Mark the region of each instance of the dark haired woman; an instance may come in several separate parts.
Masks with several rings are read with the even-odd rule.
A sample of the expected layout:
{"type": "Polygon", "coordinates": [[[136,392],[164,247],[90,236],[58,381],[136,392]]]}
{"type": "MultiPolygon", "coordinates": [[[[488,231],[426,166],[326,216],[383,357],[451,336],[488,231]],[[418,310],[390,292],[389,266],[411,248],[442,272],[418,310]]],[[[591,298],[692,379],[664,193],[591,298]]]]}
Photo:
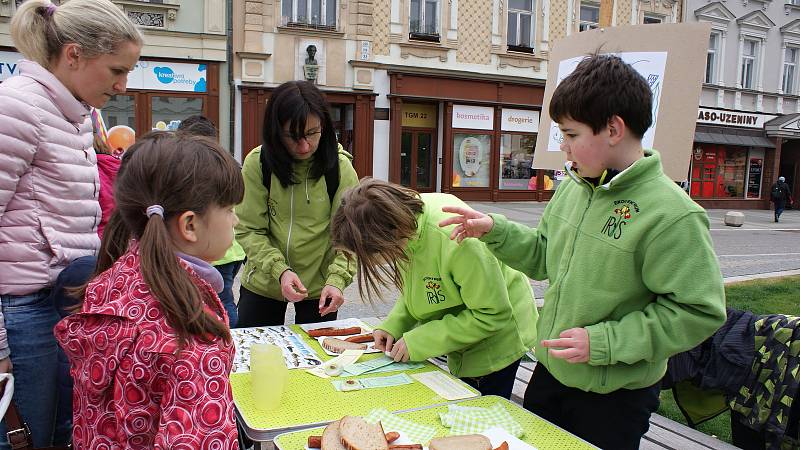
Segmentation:
{"type": "Polygon", "coordinates": [[[245,250],[247,259],[242,276],[239,304],[239,327],[278,325],[284,324],[287,302],[295,303],[296,323],[308,323],[335,319],[337,311],[344,302],[343,290],[351,282],[356,270],[355,263],[331,248],[329,232],[330,221],[340,203],[342,193],[359,182],[348,155],[338,146],[328,104],[319,89],[306,81],[293,81],[282,84],[274,91],[268,103],[263,125],[263,145],[254,149],[245,159],[242,170],[245,182],[245,199],[236,209],[240,221],[236,229],[236,238],[245,250]]]}
{"type": "Polygon", "coordinates": [[[354,255],[360,269],[359,286],[362,296],[377,294],[381,286],[393,285],[403,293],[386,319],[374,332],[376,348],[382,349],[397,361],[419,361],[447,354],[449,370],[485,395],[496,395],[510,399],[520,359],[535,343],[537,314],[529,281],[525,275],[501,263],[482,242],[475,240],[464,241],[461,245],[449,239],[450,229],[441,229],[437,223],[450,216],[441,210],[444,205],[457,204],[467,206],[453,195],[433,193],[421,195],[415,191],[383,181],[365,178],[357,187],[347,192],[331,224],[334,246],[354,255]]]}

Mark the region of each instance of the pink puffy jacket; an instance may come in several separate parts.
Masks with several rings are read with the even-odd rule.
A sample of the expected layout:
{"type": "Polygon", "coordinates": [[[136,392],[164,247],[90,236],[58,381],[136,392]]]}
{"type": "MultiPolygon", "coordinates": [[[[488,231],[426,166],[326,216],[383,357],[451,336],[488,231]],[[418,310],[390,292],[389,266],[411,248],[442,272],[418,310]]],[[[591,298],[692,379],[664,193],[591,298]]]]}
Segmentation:
{"type": "Polygon", "coordinates": [[[95,254],[100,245],[96,231],[101,215],[98,199],[99,184],[89,108],[75,98],[55,76],[43,67],[31,61],[21,61],[19,74],[0,84],[0,193],[0,294],[24,295],[33,293],[50,285],[66,264],[78,257],[95,254]]]}

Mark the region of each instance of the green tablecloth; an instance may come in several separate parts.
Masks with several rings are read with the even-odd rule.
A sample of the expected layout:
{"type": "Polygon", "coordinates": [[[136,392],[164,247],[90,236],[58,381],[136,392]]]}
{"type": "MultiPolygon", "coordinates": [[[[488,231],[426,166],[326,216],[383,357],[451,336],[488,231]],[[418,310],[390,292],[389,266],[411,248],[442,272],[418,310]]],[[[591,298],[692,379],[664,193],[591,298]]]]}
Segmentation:
{"type": "MultiPolygon", "coordinates": [[[[521,425],[525,432],[520,439],[540,450],[561,449],[594,449],[592,445],[544,420],[513,403],[503,398],[495,396],[486,396],[473,399],[459,401],[457,404],[467,406],[490,407],[500,401],[517,422],[521,425]]],[[[419,410],[397,413],[402,418],[422,424],[435,426],[436,430],[436,436],[448,436],[448,429],[442,426],[438,413],[447,411],[447,405],[440,405],[419,410]]],[[[313,435],[321,435],[323,427],[309,429],[282,434],[276,437],[275,443],[278,450],[300,450],[306,448],[308,436],[313,435]]],[[[343,412],[336,419],[349,413],[343,412]]]]}
{"type": "MultiPolygon", "coordinates": [[[[289,371],[289,380],[278,408],[273,411],[262,411],[256,408],[251,394],[250,381],[250,373],[242,373],[232,374],[230,378],[235,404],[240,415],[244,422],[246,434],[252,439],[260,441],[271,440],[276,434],[290,430],[323,424],[341,418],[344,414],[363,415],[375,407],[380,406],[390,411],[400,411],[443,404],[449,402],[424,385],[416,381],[411,384],[379,389],[370,389],[348,392],[339,392],[334,389],[330,379],[323,379],[310,374],[303,369],[294,369],[289,371]]],[[[308,337],[296,324],[291,327],[299,335],[325,360],[332,359],[322,349],[316,340],[308,337]]],[[[426,362],[423,368],[405,372],[410,374],[435,370],[442,371],[430,362],[426,362]]],[[[364,378],[390,375],[397,372],[386,372],[377,374],[367,374],[353,378],[364,378]]],[[[380,353],[362,356],[361,361],[379,357],[380,353]]],[[[478,396],[478,392],[464,384],[478,396]]]]}

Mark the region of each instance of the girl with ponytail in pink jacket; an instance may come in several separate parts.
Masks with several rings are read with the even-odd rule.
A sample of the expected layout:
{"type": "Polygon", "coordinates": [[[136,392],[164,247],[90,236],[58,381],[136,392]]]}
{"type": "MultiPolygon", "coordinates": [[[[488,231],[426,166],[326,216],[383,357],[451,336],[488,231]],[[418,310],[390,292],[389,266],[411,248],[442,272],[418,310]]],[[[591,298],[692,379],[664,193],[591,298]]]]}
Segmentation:
{"type": "MultiPolygon", "coordinates": [[[[64,267],[76,258],[96,254],[99,244],[97,229],[101,216],[98,201],[99,182],[92,136],[91,107],[101,108],[113,95],[125,92],[128,74],[137,62],[143,41],[141,33],[120,9],[108,0],[72,0],[58,7],[47,0],[28,0],[20,5],[11,22],[11,38],[26,59],[19,63],[20,74],[0,84],[0,218],[0,302],[3,306],[0,321],[0,372],[13,372],[15,376],[15,400],[23,417],[28,423],[36,448],[52,444],[56,401],[57,349],[53,328],[59,317],[49,295],[53,282],[64,267]]],[[[4,424],[0,429],[0,450],[9,448],[4,424]]]]}

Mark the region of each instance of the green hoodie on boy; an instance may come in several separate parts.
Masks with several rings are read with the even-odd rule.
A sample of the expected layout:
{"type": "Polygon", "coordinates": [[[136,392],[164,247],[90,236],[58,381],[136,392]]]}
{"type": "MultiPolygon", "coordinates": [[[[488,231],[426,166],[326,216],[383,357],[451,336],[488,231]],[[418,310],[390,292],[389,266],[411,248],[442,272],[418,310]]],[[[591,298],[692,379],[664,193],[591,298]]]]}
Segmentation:
{"type": "Polygon", "coordinates": [[[450,215],[441,211],[444,205],[467,205],[451,194],[421,194],[425,209],[417,219],[419,235],[408,242],[409,263],[403,274],[403,292],[387,318],[379,327],[397,339],[404,338],[411,361],[418,361],[447,354],[450,372],[459,377],[477,377],[490,374],[506,367],[522,357],[534,344],[536,337],[536,310],[530,282],[525,275],[499,262],[481,242],[473,239],[463,241],[461,245],[449,239],[453,226],[439,228],[438,223],[450,215]]]}
{"type": "Polygon", "coordinates": [[[634,389],[652,386],[664,376],[668,357],[698,345],[720,327],[726,318],[723,282],[710,237],[708,218],[704,210],[663,173],[658,152],[645,149],[645,156],[601,186],[595,187],[567,168],[571,179],[565,180],[546,207],[538,227],[534,229],[510,222],[503,216],[493,214],[494,228],[481,238],[500,260],[538,280],[550,279],[550,286],[546,292],[538,324],[539,340],[558,338],[560,333],[570,328],[583,327],[588,330],[590,342],[589,363],[571,363],[549,356],[547,348],[537,346],[536,356],[555,378],[567,386],[598,393],[607,393],[623,388],[634,389]]]}
{"type": "Polygon", "coordinates": [[[358,178],[347,153],[339,145],[339,186],[332,202],[328,194],[325,176],[315,179],[308,178],[311,160],[295,161],[293,165],[294,177],[300,183],[283,187],[273,172],[269,193],[262,181],[262,168],[260,160],[261,147],[254,148],[245,159],[242,170],[245,186],[244,200],[235,209],[240,222],[236,227],[236,240],[245,250],[247,257],[241,281],[243,287],[259,295],[278,300],[284,300],[279,279],[284,270],[293,270],[308,290],[308,298],[318,298],[324,285],[333,285],[342,291],[350,284],[357,269],[355,262],[347,259],[345,255],[332,249],[330,243],[330,220],[338,208],[344,191],[358,184],[358,178]]]}

